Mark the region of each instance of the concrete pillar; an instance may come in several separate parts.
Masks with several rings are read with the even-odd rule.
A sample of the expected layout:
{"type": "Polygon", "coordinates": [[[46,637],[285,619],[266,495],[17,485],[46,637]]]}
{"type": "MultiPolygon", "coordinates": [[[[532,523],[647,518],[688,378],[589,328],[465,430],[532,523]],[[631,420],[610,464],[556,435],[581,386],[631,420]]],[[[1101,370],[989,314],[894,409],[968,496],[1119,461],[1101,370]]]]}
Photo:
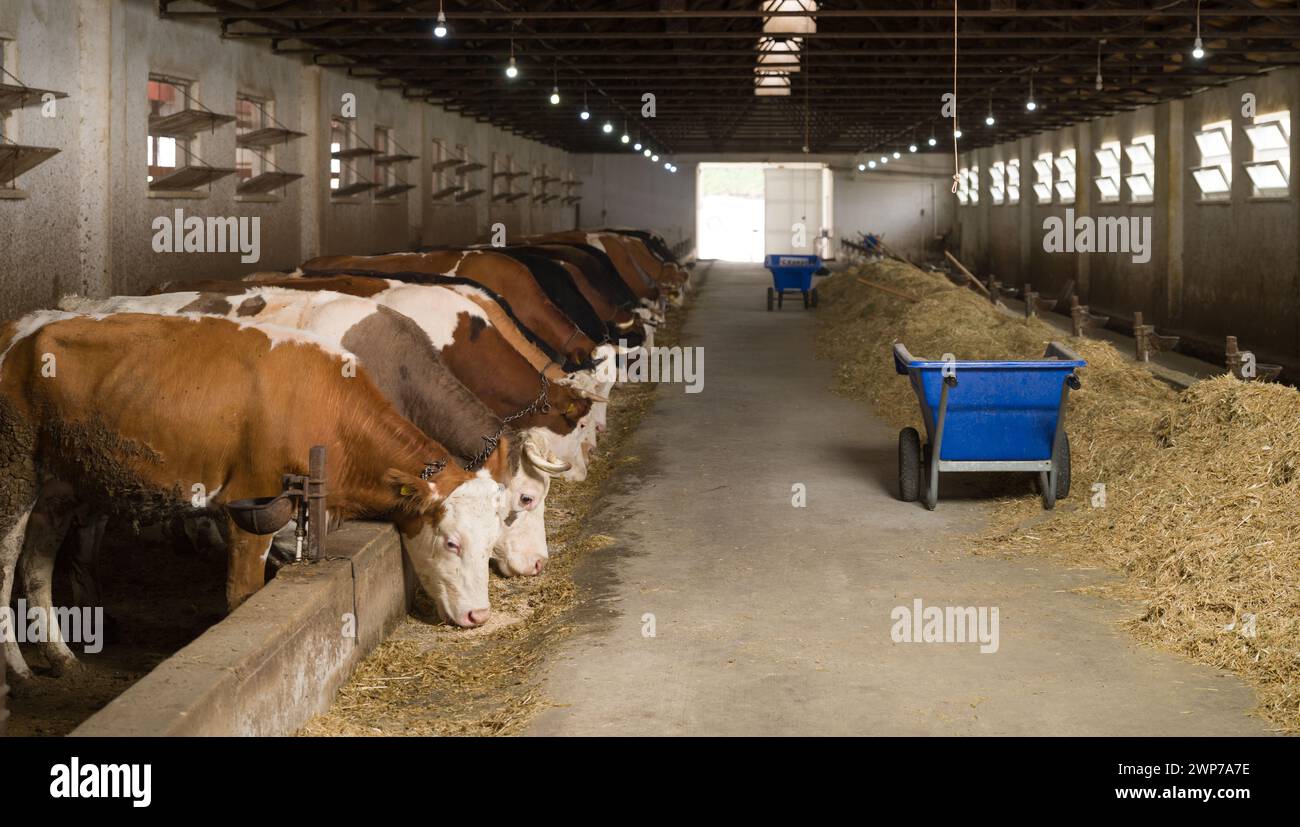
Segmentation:
{"type": "MultiPolygon", "coordinates": [[[[1156,194],[1160,211],[1164,214],[1166,229],[1165,247],[1166,253],[1165,289],[1167,318],[1172,321],[1182,316],[1184,233],[1183,217],[1185,202],[1186,171],[1184,145],[1186,133],[1183,101],[1175,100],[1156,109],[1156,147],[1167,147],[1163,167],[1165,183],[1161,204],[1161,189],[1157,185],[1156,194]],[[1160,131],[1165,131],[1164,141],[1161,140],[1160,131]]],[[[1161,166],[1157,160],[1157,169],[1161,166]]]]}
{"type": "Polygon", "coordinates": [[[308,133],[308,137],[301,139],[300,161],[304,175],[296,184],[301,187],[300,242],[300,263],[321,254],[325,201],[328,197],[328,184],[329,142],[328,138],[329,120],[321,101],[324,72],[319,66],[306,66],[301,70],[299,122],[303,131],[308,133]]]}
{"type": "Polygon", "coordinates": [[[114,147],[126,143],[115,139],[114,131],[123,129],[124,91],[114,88],[114,79],[121,79],[124,69],[114,58],[114,16],[112,0],[84,0],[77,4],[78,63],[76,88],[70,91],[76,100],[60,101],[59,106],[76,117],[78,193],[77,238],[80,271],[77,292],[83,295],[106,296],[113,293],[112,266],[112,198],[115,164],[114,147]]]}
{"type": "MultiPolygon", "coordinates": [[[[1093,179],[1095,173],[1095,159],[1093,155],[1092,127],[1087,122],[1074,126],[1076,153],[1075,207],[1077,215],[1097,217],[1094,208],[1096,194],[1093,179]]],[[[1090,264],[1092,256],[1088,254],[1075,254],[1075,272],[1076,292],[1086,295],[1090,286],[1090,264]]]]}

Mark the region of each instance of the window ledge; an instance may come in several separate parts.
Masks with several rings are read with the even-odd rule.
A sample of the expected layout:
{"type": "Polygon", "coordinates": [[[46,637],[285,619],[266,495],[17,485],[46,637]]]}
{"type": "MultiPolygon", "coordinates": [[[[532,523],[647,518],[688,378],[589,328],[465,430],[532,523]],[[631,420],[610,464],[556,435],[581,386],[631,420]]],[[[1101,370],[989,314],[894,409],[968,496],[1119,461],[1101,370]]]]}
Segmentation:
{"type": "Polygon", "coordinates": [[[198,200],[209,198],[209,193],[205,191],[175,190],[148,190],[148,197],[152,199],[183,199],[198,200]]]}
{"type": "Polygon", "coordinates": [[[373,199],[371,203],[381,206],[397,206],[405,203],[405,199],[399,199],[395,197],[394,198],[378,199],[373,199]]]}
{"type": "Polygon", "coordinates": [[[336,197],[330,196],[330,203],[341,205],[363,205],[369,203],[356,197],[336,197]]]}
{"type": "Polygon", "coordinates": [[[1266,195],[1253,195],[1248,198],[1249,202],[1271,203],[1282,202],[1288,202],[1292,200],[1290,194],[1266,195]]]}
{"type": "Polygon", "coordinates": [[[283,196],[269,195],[236,195],[235,200],[239,203],[279,203],[285,200],[283,196]]]}
{"type": "Polygon", "coordinates": [[[1195,201],[1196,205],[1213,206],[1232,206],[1232,198],[1218,198],[1214,199],[1200,198],[1195,201]]]}
{"type": "Polygon", "coordinates": [[[1130,200],[1126,202],[1129,206],[1142,207],[1154,206],[1154,199],[1147,199],[1145,200],[1130,200]]]}
{"type": "Polygon", "coordinates": [[[0,189],[0,200],[25,200],[29,198],[29,193],[23,189],[0,189]]]}

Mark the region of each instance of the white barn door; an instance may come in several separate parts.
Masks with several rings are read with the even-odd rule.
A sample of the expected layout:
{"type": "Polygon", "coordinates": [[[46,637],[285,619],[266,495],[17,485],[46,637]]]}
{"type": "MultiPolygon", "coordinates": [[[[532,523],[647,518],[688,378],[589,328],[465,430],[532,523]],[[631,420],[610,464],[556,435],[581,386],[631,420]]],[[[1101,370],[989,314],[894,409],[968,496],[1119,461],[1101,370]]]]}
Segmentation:
{"type": "Polygon", "coordinates": [[[765,254],[816,254],[821,252],[818,239],[825,221],[823,191],[823,168],[818,167],[802,168],[769,168],[765,170],[765,254]],[[801,225],[802,231],[797,230],[796,225],[801,225]]]}

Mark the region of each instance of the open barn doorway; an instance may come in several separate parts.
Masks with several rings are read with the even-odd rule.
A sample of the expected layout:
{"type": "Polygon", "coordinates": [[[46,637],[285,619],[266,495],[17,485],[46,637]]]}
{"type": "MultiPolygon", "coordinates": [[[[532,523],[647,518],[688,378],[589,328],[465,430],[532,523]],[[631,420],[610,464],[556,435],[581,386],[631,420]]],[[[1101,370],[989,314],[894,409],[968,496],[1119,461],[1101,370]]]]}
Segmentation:
{"type": "Polygon", "coordinates": [[[829,259],[832,221],[832,176],[826,164],[802,162],[782,163],[707,163],[697,165],[697,222],[698,254],[701,259],[761,263],[766,254],[793,253],[815,253],[829,259]]]}

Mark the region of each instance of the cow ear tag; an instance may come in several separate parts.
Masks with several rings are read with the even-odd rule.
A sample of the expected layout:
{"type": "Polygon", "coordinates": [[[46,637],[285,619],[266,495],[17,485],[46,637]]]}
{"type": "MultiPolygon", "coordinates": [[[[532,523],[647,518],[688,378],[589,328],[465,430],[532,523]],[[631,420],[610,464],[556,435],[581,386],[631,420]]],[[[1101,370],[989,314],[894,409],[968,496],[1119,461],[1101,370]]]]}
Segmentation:
{"type": "Polygon", "coordinates": [[[411,496],[415,494],[415,489],[411,486],[407,485],[403,485],[400,490],[400,494],[403,496],[411,496]]]}

